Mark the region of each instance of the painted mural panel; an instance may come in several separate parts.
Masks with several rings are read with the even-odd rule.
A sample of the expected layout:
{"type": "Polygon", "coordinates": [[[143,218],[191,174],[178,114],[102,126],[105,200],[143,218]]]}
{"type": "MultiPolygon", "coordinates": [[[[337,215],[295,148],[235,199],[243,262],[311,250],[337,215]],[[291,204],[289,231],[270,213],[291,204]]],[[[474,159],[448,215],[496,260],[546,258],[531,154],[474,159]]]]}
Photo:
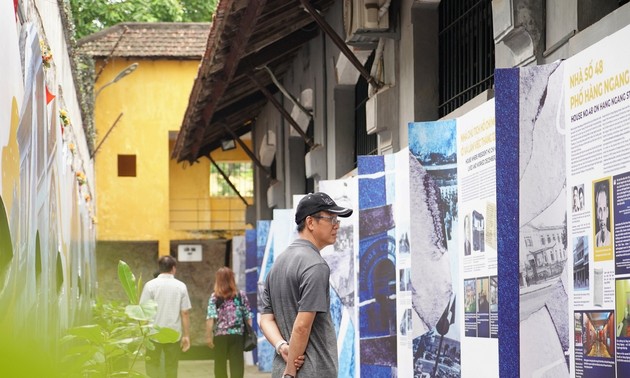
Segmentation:
{"type": "Polygon", "coordinates": [[[456,315],[456,301],[459,296],[459,270],[458,263],[459,239],[457,231],[459,226],[457,179],[457,157],[456,120],[409,123],[409,184],[412,189],[410,197],[411,221],[409,240],[411,259],[411,273],[413,343],[413,365],[414,377],[461,377],[461,362],[460,333],[462,321],[456,315]]]}
{"type": "Polygon", "coordinates": [[[396,233],[393,209],[395,201],[395,181],[396,171],[394,155],[384,156],[359,156],[358,162],[359,214],[358,294],[359,332],[360,336],[360,377],[393,377],[397,369],[396,279],[396,233]]]}

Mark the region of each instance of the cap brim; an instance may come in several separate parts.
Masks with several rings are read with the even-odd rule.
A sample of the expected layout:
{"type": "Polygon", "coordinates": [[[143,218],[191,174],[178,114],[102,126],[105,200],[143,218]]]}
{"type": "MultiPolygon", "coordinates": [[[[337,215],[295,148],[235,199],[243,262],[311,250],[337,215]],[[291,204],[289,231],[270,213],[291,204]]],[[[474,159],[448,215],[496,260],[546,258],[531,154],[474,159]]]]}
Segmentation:
{"type": "Polygon", "coordinates": [[[340,217],[348,217],[352,215],[353,211],[352,209],[345,208],[337,206],[324,210],[334,214],[335,214],[340,217]]]}

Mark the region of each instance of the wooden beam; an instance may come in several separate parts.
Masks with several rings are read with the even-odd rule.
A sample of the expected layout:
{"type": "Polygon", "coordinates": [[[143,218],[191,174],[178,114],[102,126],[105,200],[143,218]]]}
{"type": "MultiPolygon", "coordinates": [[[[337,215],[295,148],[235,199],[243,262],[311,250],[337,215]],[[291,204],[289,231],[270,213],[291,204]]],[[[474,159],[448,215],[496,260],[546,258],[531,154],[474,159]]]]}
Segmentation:
{"type": "Polygon", "coordinates": [[[252,68],[257,68],[270,62],[275,61],[288,54],[292,53],[296,50],[302,47],[302,45],[314,38],[319,34],[319,29],[315,28],[312,28],[308,30],[299,30],[275,42],[256,53],[248,56],[242,59],[234,76],[241,76],[252,70],[252,68]]]}
{"type": "MultiPolygon", "coordinates": [[[[240,20],[238,29],[239,33],[233,39],[230,44],[230,50],[224,61],[222,70],[213,83],[212,92],[205,106],[202,111],[202,121],[196,125],[196,128],[204,129],[210,123],[213,114],[220,100],[228,86],[235,72],[239,62],[245,50],[247,43],[251,36],[255,28],[256,23],[264,8],[267,0],[250,0],[248,5],[245,9],[240,20]]],[[[191,148],[191,156],[197,158],[204,138],[196,138],[191,148]]],[[[200,133],[203,137],[203,131],[193,133],[197,137],[200,133]]]]}
{"type": "Polygon", "coordinates": [[[311,138],[306,135],[306,134],[288,112],[278,101],[260,82],[253,74],[249,73],[246,75],[258,86],[260,90],[267,98],[272,104],[281,114],[285,119],[303,139],[310,148],[314,147],[314,144],[311,138]]]}

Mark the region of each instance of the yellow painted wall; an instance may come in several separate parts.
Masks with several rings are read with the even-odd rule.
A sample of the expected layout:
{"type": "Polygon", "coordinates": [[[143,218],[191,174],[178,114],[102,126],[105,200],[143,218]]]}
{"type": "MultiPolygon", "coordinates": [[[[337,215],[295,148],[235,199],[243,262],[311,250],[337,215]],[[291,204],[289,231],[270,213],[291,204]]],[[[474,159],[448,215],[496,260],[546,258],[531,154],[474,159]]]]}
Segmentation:
{"type": "MultiPolygon", "coordinates": [[[[185,166],[170,159],[174,139],[168,137],[180,129],[198,67],[199,61],[136,60],[112,59],[103,70],[95,86],[97,91],[133,62],[138,62],[139,66],[134,72],[102,90],[95,100],[96,146],[100,144],[120,113],[122,117],[99,148],[95,156],[97,221],[97,240],[126,241],[159,240],[159,255],[169,254],[170,240],[184,240],[210,237],[206,233],[172,230],[170,220],[172,199],[185,198],[197,198],[209,200],[208,193],[210,163],[208,159],[200,159],[200,163],[185,166]],[[118,154],[136,155],[137,177],[118,177],[118,154]]],[[[212,156],[218,160],[250,160],[241,149],[224,156],[214,152],[212,156]]],[[[226,204],[224,199],[220,204],[208,204],[217,210],[226,204]]],[[[243,210],[243,223],[240,229],[244,229],[244,206],[241,202],[243,210]]],[[[98,61],[96,71],[103,65],[98,61]]]]}
{"type": "MultiPolygon", "coordinates": [[[[170,216],[171,224],[171,239],[185,239],[186,233],[181,231],[182,229],[219,230],[224,234],[242,233],[245,228],[245,212],[246,206],[238,196],[223,198],[209,197],[210,188],[209,184],[211,163],[209,159],[203,158],[193,165],[183,165],[172,160],[170,164],[171,174],[170,178],[171,182],[170,189],[171,212],[170,216]],[[191,219],[198,219],[198,222],[192,222],[191,219]]],[[[214,161],[250,161],[249,156],[239,147],[233,150],[227,151],[216,150],[212,154],[214,161]]],[[[253,198],[245,197],[249,205],[253,204],[253,198]]],[[[242,141],[251,149],[249,140],[242,141]]]]}

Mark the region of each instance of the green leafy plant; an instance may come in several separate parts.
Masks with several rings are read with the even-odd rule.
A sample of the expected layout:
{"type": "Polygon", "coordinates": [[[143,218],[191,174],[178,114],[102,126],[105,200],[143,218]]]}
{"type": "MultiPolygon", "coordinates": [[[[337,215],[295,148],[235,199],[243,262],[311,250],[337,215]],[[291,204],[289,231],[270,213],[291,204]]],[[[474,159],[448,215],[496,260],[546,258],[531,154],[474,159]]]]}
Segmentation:
{"type": "Polygon", "coordinates": [[[77,38],[81,38],[122,22],[210,22],[218,0],[110,0],[69,0],[70,5],[76,27],[77,38]]]}
{"type": "Polygon", "coordinates": [[[65,350],[64,365],[64,377],[145,377],[142,373],[133,370],[136,362],[144,356],[145,351],[155,349],[153,342],[166,343],[173,343],[179,339],[179,333],[172,329],[155,326],[152,322],[157,310],[157,304],[154,300],[140,304],[141,279],[136,280],[129,266],[123,261],[119,261],[118,268],[118,278],[129,300],[128,305],[117,302],[97,303],[94,307],[94,324],[84,325],[70,329],[61,342],[65,350]]]}

